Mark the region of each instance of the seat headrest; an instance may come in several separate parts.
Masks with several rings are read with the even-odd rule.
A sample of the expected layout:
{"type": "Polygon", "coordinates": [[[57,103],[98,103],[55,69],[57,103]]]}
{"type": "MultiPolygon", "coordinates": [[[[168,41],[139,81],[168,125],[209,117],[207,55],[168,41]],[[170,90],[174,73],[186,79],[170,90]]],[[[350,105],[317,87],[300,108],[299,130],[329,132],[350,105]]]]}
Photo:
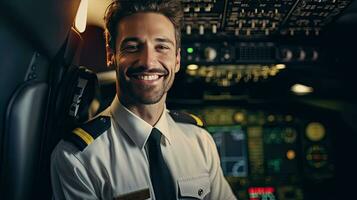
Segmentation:
{"type": "Polygon", "coordinates": [[[87,121],[95,115],[99,108],[99,89],[98,80],[96,74],[90,70],[85,67],[81,66],[71,66],[64,79],[63,84],[61,88],[61,95],[59,95],[59,99],[60,105],[64,108],[65,116],[65,121],[67,128],[72,128],[87,121]]]}

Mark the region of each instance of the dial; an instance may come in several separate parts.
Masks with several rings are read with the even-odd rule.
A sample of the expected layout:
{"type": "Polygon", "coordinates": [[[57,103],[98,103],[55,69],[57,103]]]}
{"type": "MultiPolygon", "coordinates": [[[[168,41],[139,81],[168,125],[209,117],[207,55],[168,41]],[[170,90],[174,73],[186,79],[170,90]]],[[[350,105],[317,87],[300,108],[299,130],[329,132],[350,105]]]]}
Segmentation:
{"type": "Polygon", "coordinates": [[[217,58],[217,53],[216,49],[215,49],[211,47],[206,47],[204,50],[204,55],[207,61],[211,61],[215,60],[216,56],[217,58]]]}
{"type": "Polygon", "coordinates": [[[320,145],[313,145],[307,149],[306,156],[307,163],[312,167],[317,169],[320,168],[324,167],[327,163],[328,158],[328,154],[326,148],[320,145]]]}
{"type": "Polygon", "coordinates": [[[321,123],[317,122],[312,122],[308,124],[306,128],[306,135],[308,139],[315,142],[320,141],[324,138],[326,133],[325,128],[321,123]]]}
{"type": "Polygon", "coordinates": [[[283,138],[286,143],[294,143],[296,140],[297,136],[297,132],[294,128],[288,127],[287,127],[283,130],[282,134],[283,138]]]}

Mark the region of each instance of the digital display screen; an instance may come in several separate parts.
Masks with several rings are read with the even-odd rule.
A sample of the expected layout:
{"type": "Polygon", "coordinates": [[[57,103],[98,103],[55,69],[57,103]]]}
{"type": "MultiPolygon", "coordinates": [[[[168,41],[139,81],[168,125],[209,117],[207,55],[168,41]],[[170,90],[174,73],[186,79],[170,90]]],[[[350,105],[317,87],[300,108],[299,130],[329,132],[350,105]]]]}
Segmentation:
{"type": "Polygon", "coordinates": [[[275,188],[273,187],[250,187],[249,189],[248,187],[249,199],[250,200],[275,200],[277,199],[275,194],[275,188]]]}
{"type": "Polygon", "coordinates": [[[240,177],[247,177],[248,173],[247,153],[246,146],[247,148],[246,139],[246,133],[242,130],[241,126],[210,126],[206,128],[212,135],[217,147],[220,156],[222,169],[225,176],[240,177]]]}

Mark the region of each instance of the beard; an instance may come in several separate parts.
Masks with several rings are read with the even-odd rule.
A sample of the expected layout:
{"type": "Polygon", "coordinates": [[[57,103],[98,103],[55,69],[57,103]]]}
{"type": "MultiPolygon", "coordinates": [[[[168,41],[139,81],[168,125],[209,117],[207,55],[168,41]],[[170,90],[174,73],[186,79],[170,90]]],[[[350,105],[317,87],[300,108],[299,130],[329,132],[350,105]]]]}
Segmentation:
{"type": "Polygon", "coordinates": [[[174,79],[174,75],[169,73],[167,75],[160,78],[161,83],[158,85],[153,85],[135,84],[129,77],[129,80],[123,71],[117,70],[117,93],[122,103],[129,105],[135,105],[139,104],[144,105],[148,105],[155,104],[161,101],[164,96],[166,97],[166,94],[171,87],[174,79]]]}
{"type": "MultiPolygon", "coordinates": [[[[159,90],[154,88],[153,86],[148,86],[146,85],[138,87],[131,84],[130,84],[126,87],[121,87],[121,91],[125,91],[126,89],[126,95],[127,93],[130,97],[131,101],[133,101],[139,104],[149,105],[158,103],[162,98],[164,96],[164,92],[163,89],[160,88],[159,90]]],[[[125,84],[120,84],[123,85],[125,84]]]]}

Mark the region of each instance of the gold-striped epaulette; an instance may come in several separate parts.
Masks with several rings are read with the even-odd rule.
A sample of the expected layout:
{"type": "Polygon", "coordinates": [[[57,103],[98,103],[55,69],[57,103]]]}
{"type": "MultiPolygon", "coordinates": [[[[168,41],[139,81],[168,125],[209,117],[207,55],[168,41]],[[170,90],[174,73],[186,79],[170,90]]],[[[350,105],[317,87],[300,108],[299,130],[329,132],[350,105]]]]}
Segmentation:
{"type": "Polygon", "coordinates": [[[205,127],[206,125],[204,121],[202,119],[195,115],[183,112],[177,111],[170,111],[169,113],[172,118],[177,122],[193,124],[200,127],[205,127]]]}
{"type": "Polygon", "coordinates": [[[110,117],[106,116],[99,116],[87,122],[76,128],[69,134],[64,138],[65,140],[70,142],[75,145],[78,149],[82,151],[89,145],[99,136],[111,127],[111,122],[110,117]]]}

